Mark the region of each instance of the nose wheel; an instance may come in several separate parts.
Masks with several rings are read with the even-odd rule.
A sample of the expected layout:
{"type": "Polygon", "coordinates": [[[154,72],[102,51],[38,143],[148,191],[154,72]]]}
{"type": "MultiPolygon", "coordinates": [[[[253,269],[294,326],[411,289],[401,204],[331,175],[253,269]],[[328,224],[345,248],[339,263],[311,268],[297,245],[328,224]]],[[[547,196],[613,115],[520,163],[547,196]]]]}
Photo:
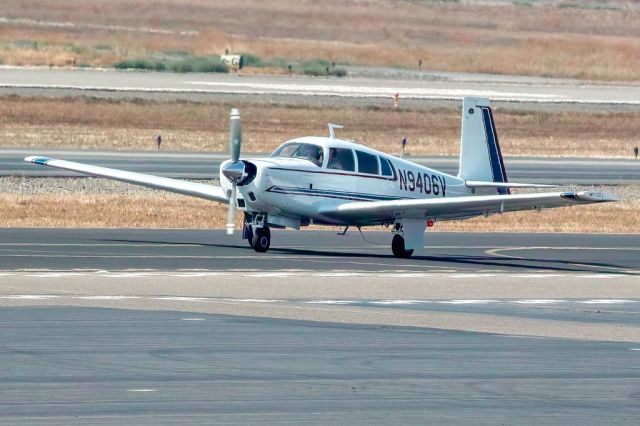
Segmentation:
{"type": "Polygon", "coordinates": [[[413,249],[407,250],[405,248],[405,241],[403,237],[399,234],[395,234],[392,240],[392,251],[395,257],[400,258],[410,258],[414,251],[413,249]]]}
{"type": "Polygon", "coordinates": [[[251,245],[256,252],[265,252],[269,249],[270,245],[270,237],[271,239],[270,230],[268,227],[263,227],[261,228],[256,228],[253,233],[251,240],[251,245]]]}

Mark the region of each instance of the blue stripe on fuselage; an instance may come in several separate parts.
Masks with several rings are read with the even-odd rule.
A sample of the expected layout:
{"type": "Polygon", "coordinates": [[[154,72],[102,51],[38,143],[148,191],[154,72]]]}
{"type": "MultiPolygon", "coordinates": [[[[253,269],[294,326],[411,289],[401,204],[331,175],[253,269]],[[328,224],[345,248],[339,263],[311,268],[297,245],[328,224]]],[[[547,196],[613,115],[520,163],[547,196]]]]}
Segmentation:
{"type": "Polygon", "coordinates": [[[294,195],[303,195],[321,197],[345,199],[357,201],[382,201],[403,199],[406,197],[390,196],[372,194],[338,191],[313,189],[297,187],[287,187],[273,186],[266,191],[270,192],[294,195]]]}

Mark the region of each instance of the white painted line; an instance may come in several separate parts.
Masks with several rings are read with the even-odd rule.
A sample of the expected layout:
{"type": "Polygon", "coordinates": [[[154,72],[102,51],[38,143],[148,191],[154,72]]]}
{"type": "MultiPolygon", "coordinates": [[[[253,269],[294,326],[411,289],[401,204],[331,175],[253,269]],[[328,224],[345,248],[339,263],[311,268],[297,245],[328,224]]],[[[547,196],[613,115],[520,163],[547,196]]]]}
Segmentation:
{"type": "Polygon", "coordinates": [[[137,296],[131,296],[111,295],[97,295],[93,296],[74,296],[73,298],[77,299],[92,300],[114,300],[133,299],[137,299],[141,297],[137,296]]]}
{"type": "Polygon", "coordinates": [[[79,276],[83,276],[86,274],[78,273],[42,273],[38,274],[28,274],[27,276],[31,277],[44,278],[66,277],[79,276]]]}
{"type": "Polygon", "coordinates": [[[307,301],[303,303],[310,304],[320,304],[339,305],[344,305],[357,303],[356,301],[342,300],[320,300],[316,301],[307,301]]]}
{"type": "Polygon", "coordinates": [[[262,83],[246,82],[236,83],[232,82],[184,81],[188,84],[213,87],[222,92],[260,94],[272,93],[300,95],[352,97],[364,98],[369,97],[388,97],[390,93],[398,92],[402,98],[421,99],[458,99],[466,96],[489,97],[493,99],[510,100],[554,101],[563,100],[564,96],[549,94],[541,94],[521,92],[511,92],[495,90],[455,89],[443,89],[414,87],[408,88],[398,87],[394,88],[388,87],[357,86],[348,84],[340,85],[324,85],[320,84],[306,85],[302,84],[262,83]]]}
{"type": "Polygon", "coordinates": [[[179,301],[189,301],[187,302],[195,301],[199,302],[200,301],[204,301],[208,300],[208,298],[202,297],[196,297],[176,296],[165,296],[161,297],[152,297],[152,299],[158,300],[179,301]]]}
{"type": "Polygon", "coordinates": [[[185,321],[203,321],[207,320],[204,318],[196,317],[194,318],[180,318],[180,320],[185,321]]]}
{"type": "Polygon", "coordinates": [[[476,278],[483,277],[494,276],[494,274],[490,274],[472,273],[455,273],[451,275],[451,276],[455,278],[476,278]]]}
{"type": "Polygon", "coordinates": [[[629,350],[634,351],[640,351],[640,348],[629,348],[629,350]]]}
{"type": "Polygon", "coordinates": [[[381,300],[379,301],[371,301],[370,304],[379,305],[407,305],[418,304],[422,303],[423,304],[430,303],[429,301],[423,300],[381,300]]]}
{"type": "Polygon", "coordinates": [[[272,272],[262,272],[254,270],[202,271],[193,272],[184,270],[179,272],[155,270],[134,270],[114,271],[94,270],[88,269],[86,270],[70,270],[66,271],[44,270],[26,270],[0,271],[0,276],[23,276],[37,278],[97,277],[120,279],[154,277],[222,277],[236,275],[251,277],[275,278],[282,277],[374,277],[415,278],[440,278],[481,279],[491,277],[501,277],[519,279],[560,278],[610,279],[615,278],[620,279],[637,278],[637,276],[631,275],[640,271],[630,270],[627,275],[600,274],[596,273],[588,274],[575,274],[571,273],[563,274],[554,274],[542,273],[529,274],[502,272],[492,272],[464,273],[448,270],[440,270],[427,272],[417,271],[380,270],[376,271],[361,270],[329,272],[294,270],[279,270],[272,272]]]}
{"type": "MultiPolygon", "coordinates": [[[[619,275],[596,274],[589,274],[587,275],[578,275],[577,277],[581,278],[596,279],[611,279],[619,277],[619,275]]],[[[629,271],[632,272],[634,271],[629,271]]]]}
{"type": "Polygon", "coordinates": [[[620,304],[630,303],[634,303],[638,302],[634,300],[622,299],[590,299],[592,300],[587,300],[581,301],[578,303],[587,304],[620,304]]]}
{"type": "Polygon", "coordinates": [[[530,304],[548,304],[563,303],[568,302],[567,300],[549,299],[528,299],[526,300],[519,300],[514,302],[514,303],[527,305],[530,304]]]}
{"type": "Polygon", "coordinates": [[[515,277],[520,278],[532,278],[539,279],[554,278],[561,277],[564,275],[560,274],[553,274],[537,273],[533,273],[531,274],[519,274],[515,275],[515,277]]]}
{"type": "Polygon", "coordinates": [[[138,392],[142,393],[149,392],[156,392],[159,390],[155,389],[142,388],[140,389],[128,389],[125,391],[130,392],[138,392]]]}
{"type": "Polygon", "coordinates": [[[500,302],[496,300],[484,299],[472,299],[466,300],[460,299],[458,300],[447,300],[439,301],[436,303],[445,304],[452,304],[456,305],[469,304],[481,304],[498,303],[500,302]]]}
{"type": "Polygon", "coordinates": [[[61,296],[53,295],[9,295],[5,296],[0,296],[1,299],[15,299],[34,300],[38,300],[51,299],[58,298],[61,296]]]}

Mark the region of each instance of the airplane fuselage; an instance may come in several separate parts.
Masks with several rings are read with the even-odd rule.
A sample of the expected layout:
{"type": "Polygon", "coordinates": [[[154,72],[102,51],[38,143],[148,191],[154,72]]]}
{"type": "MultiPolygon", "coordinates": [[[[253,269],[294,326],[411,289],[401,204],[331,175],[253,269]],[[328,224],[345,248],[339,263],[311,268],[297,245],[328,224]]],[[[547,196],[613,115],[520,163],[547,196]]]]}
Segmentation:
{"type": "MultiPolygon", "coordinates": [[[[371,201],[457,197],[471,194],[461,178],[444,173],[344,140],[316,137],[308,137],[289,141],[284,144],[308,144],[322,148],[322,160],[318,165],[306,159],[274,156],[267,158],[245,160],[256,166],[255,176],[248,184],[237,186],[242,198],[240,205],[246,212],[260,212],[299,220],[302,226],[311,222],[346,225],[375,224],[370,222],[364,223],[346,223],[322,216],[321,211],[341,204],[357,201],[371,201]],[[332,149],[352,150],[354,159],[353,170],[336,169],[330,166],[332,149]],[[375,157],[378,166],[365,172],[357,157],[364,158],[364,154],[370,155],[365,158],[375,164],[371,156],[375,157]],[[386,161],[389,167],[382,166],[386,161]]],[[[230,188],[230,182],[221,174],[222,187],[226,189],[230,188]]]]}

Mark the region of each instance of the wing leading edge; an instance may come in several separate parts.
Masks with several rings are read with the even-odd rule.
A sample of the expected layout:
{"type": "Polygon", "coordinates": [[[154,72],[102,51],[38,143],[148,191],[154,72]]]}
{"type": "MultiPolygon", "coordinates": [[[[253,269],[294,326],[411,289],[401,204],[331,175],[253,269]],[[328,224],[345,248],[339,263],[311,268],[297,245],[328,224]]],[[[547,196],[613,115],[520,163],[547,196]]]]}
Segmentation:
{"type": "Polygon", "coordinates": [[[472,196],[445,198],[419,199],[405,199],[386,201],[360,202],[348,203],[320,212],[330,218],[353,223],[381,223],[393,221],[396,217],[447,220],[463,219],[477,216],[504,212],[550,208],[583,204],[617,201],[617,198],[609,194],[586,191],[584,192],[562,192],[504,195],[472,196]]]}
{"type": "Polygon", "coordinates": [[[154,188],[228,204],[228,199],[221,187],[150,175],[102,167],[62,160],[53,159],[45,157],[35,156],[25,157],[24,160],[32,163],[76,172],[93,176],[107,178],[138,185],[154,188]]]}

